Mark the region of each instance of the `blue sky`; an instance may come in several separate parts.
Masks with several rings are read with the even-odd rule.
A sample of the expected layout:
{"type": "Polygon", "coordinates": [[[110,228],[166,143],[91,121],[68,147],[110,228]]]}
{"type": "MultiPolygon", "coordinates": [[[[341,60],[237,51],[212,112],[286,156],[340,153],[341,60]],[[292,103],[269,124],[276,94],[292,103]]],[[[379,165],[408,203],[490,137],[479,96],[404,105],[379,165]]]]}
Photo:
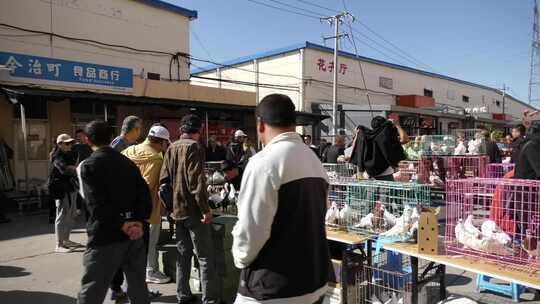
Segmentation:
{"type": "MultiPolygon", "coordinates": [[[[352,32],[358,41],[357,46],[361,55],[414,67],[502,89],[503,82],[511,88],[510,94],[524,101],[528,100],[528,89],[532,24],[533,0],[448,0],[444,1],[424,0],[345,0],[348,10],[361,22],[414,58],[405,61],[406,55],[372,33],[357,21],[351,25],[362,34],[352,32]]],[[[199,18],[192,22],[191,51],[193,56],[221,62],[239,57],[307,41],[322,44],[322,34],[332,34],[332,27],[314,19],[273,9],[245,0],[165,0],[189,9],[198,10],[199,18]]],[[[303,3],[308,2],[338,10],[343,10],[343,0],[278,0],[281,2],[303,8],[305,13],[327,15],[332,12],[303,3]]],[[[273,6],[284,6],[270,0],[255,0],[273,6]]],[[[342,49],[354,52],[351,43],[345,42],[342,49]]],[[[349,33],[348,26],[343,29],[349,33]]],[[[207,64],[197,63],[201,67],[207,64]]]]}

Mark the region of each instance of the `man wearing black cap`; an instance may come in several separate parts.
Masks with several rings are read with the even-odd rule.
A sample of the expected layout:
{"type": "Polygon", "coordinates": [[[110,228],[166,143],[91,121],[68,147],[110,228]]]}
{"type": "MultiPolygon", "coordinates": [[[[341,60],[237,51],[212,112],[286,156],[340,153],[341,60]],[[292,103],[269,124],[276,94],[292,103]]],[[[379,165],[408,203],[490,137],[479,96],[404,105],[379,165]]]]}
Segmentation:
{"type": "Polygon", "coordinates": [[[173,216],[176,221],[176,234],[178,251],[177,268],[177,295],[179,303],[191,303],[196,300],[191,291],[189,283],[191,270],[191,259],[195,248],[201,272],[203,303],[219,303],[219,291],[216,284],[217,280],[214,264],[214,250],[211,235],[211,226],[212,216],[208,202],[208,196],[204,170],[205,149],[199,143],[202,122],[198,116],[191,114],[182,117],[180,130],[182,134],[179,139],[170,146],[165,155],[160,177],[160,184],[172,188],[173,204],[173,216]]]}
{"type": "Polygon", "coordinates": [[[233,230],[233,254],[235,266],[242,270],[236,303],[278,303],[282,304],[295,303],[320,303],[326,291],[328,276],[329,258],[324,221],[328,188],[327,175],[317,157],[304,143],[300,135],[295,132],[295,107],[289,97],[281,94],[271,94],[262,99],[256,110],[258,135],[265,148],[250,159],[244,172],[238,203],[238,221],[233,230]]]}
{"type": "Polygon", "coordinates": [[[535,121],[537,122],[533,122],[528,131],[527,136],[527,141],[522,147],[516,162],[515,174],[514,178],[525,179],[540,180],[540,121],[535,121]]]}

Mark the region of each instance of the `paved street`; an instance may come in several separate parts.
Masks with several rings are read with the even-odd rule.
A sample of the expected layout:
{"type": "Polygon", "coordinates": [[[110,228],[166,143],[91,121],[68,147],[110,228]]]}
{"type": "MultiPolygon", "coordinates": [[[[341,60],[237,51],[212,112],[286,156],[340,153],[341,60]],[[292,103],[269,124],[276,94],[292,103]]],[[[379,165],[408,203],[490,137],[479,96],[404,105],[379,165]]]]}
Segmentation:
{"type": "MultiPolygon", "coordinates": [[[[54,304],[75,303],[82,269],[82,250],[68,254],[57,254],[53,252],[54,242],[53,225],[47,223],[47,216],[43,214],[25,216],[11,215],[12,223],[0,225],[0,303],[5,304],[54,304]]],[[[476,300],[480,303],[491,304],[499,303],[504,304],[513,302],[508,298],[488,293],[474,293],[474,274],[454,270],[450,268],[447,275],[448,289],[450,293],[463,295],[476,300]]],[[[171,283],[162,285],[151,285],[151,288],[161,291],[163,295],[156,303],[176,303],[175,290],[175,285],[171,283]]],[[[72,240],[78,242],[85,243],[86,235],[81,223],[72,235],[72,240]]],[[[540,301],[532,301],[533,293],[528,293],[522,296],[522,303],[540,303],[540,301]]],[[[112,303],[107,295],[107,303],[112,303]]]]}

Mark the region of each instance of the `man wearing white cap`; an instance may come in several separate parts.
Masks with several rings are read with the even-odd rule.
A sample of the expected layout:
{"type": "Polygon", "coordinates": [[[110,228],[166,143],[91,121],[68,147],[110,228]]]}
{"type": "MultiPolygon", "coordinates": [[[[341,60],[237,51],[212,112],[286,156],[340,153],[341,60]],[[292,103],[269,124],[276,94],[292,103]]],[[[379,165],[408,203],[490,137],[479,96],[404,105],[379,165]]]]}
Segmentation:
{"type": "Polygon", "coordinates": [[[51,156],[48,184],[49,193],[55,202],[56,208],[55,230],[56,238],[56,245],[55,252],[60,253],[66,253],[71,252],[73,247],[78,247],[82,245],[69,240],[70,233],[74,224],[74,219],[76,215],[77,182],[76,175],[76,162],[71,152],[72,145],[75,140],[67,134],[62,134],[57,137],[56,146],[51,156]]]}
{"type": "Polygon", "coordinates": [[[152,126],[145,141],[143,143],[126,148],[122,153],[135,163],[149,187],[153,204],[151,216],[147,221],[149,224],[149,231],[145,232],[144,236],[148,247],[146,281],[150,283],[162,284],[170,281],[169,277],[159,271],[158,258],[156,249],[161,229],[161,205],[158,196],[159,178],[163,160],[162,153],[166,151],[170,141],[169,131],[165,127],[156,124],[152,126]]]}

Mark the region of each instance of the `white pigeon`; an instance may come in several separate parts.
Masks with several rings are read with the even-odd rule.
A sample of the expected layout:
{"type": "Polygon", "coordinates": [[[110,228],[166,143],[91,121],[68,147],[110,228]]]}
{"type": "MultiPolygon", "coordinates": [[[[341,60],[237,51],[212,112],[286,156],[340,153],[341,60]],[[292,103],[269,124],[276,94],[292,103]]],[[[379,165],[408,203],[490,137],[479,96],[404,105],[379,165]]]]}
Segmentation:
{"type": "Polygon", "coordinates": [[[467,149],[463,141],[460,141],[457,146],[454,150],[454,155],[465,155],[467,153],[467,149]]]}
{"type": "Polygon", "coordinates": [[[445,155],[450,153],[451,149],[450,147],[446,145],[442,145],[441,148],[441,150],[442,154],[446,154],[445,155]]]}
{"type": "Polygon", "coordinates": [[[473,155],[478,155],[480,151],[480,149],[481,141],[476,139],[475,140],[471,140],[468,145],[468,154],[473,155]]]}
{"type": "Polygon", "coordinates": [[[225,182],[225,178],[223,174],[218,171],[217,171],[215,172],[214,172],[211,179],[213,184],[223,184],[225,182]]]}
{"type": "Polygon", "coordinates": [[[410,163],[408,167],[408,170],[412,170],[411,171],[415,170],[415,168],[414,163],[410,163]]]}
{"type": "Polygon", "coordinates": [[[409,206],[405,206],[403,213],[396,221],[395,225],[391,228],[385,232],[381,233],[382,236],[390,237],[397,236],[402,236],[406,235],[409,231],[411,223],[412,208],[409,206]]]}
{"type": "Polygon", "coordinates": [[[479,304],[475,301],[464,297],[456,297],[453,295],[450,296],[444,300],[437,303],[438,304],[479,304]]]}
{"type": "Polygon", "coordinates": [[[490,220],[487,220],[482,223],[481,228],[481,232],[484,238],[492,239],[496,241],[502,245],[510,245],[511,241],[511,237],[507,234],[500,228],[497,225],[494,221],[490,220]]]}
{"type": "Polygon", "coordinates": [[[227,191],[226,193],[225,189],[222,189],[220,192],[220,196],[221,200],[225,199],[226,195],[227,197],[227,191]]]}
{"type": "Polygon", "coordinates": [[[347,221],[347,218],[349,213],[349,209],[348,205],[344,205],[344,206],[339,212],[339,220],[340,224],[344,225],[347,221]]]}
{"type": "Polygon", "coordinates": [[[334,202],[332,202],[331,206],[327,211],[325,218],[325,222],[328,224],[335,224],[335,223],[339,216],[339,211],[336,203],[334,202]]]}
{"type": "Polygon", "coordinates": [[[481,232],[478,228],[474,226],[473,221],[474,219],[472,214],[470,214],[466,219],[464,223],[464,227],[468,233],[469,233],[475,237],[476,238],[477,238],[481,236],[481,232]]]}
{"type": "Polygon", "coordinates": [[[383,210],[383,217],[385,224],[385,226],[389,226],[391,227],[395,225],[396,223],[396,217],[391,213],[384,208],[384,206],[382,206],[383,210]]]}
{"type": "Polygon", "coordinates": [[[412,208],[411,219],[414,223],[415,219],[417,221],[419,219],[420,215],[418,211],[418,206],[416,206],[412,208]]]}
{"type": "Polygon", "coordinates": [[[393,176],[396,181],[399,181],[401,177],[401,171],[396,171],[398,172],[393,173],[393,176]]]}
{"type": "Polygon", "coordinates": [[[433,166],[433,170],[438,170],[439,168],[437,162],[438,161],[433,161],[432,166],[433,166]]]}
{"type": "Polygon", "coordinates": [[[508,256],[513,254],[512,250],[499,242],[499,241],[492,238],[484,238],[480,239],[473,235],[465,226],[464,222],[460,218],[455,228],[455,233],[457,241],[463,245],[464,245],[464,248],[470,248],[475,250],[493,254],[508,256]]]}
{"type": "Polygon", "coordinates": [[[228,195],[228,199],[230,203],[235,203],[236,201],[236,190],[233,184],[230,184],[230,190],[228,195]]]}
{"type": "Polygon", "coordinates": [[[360,222],[353,227],[358,228],[369,228],[369,229],[373,228],[373,217],[374,217],[373,213],[370,213],[362,218],[361,218],[360,222]]]}

